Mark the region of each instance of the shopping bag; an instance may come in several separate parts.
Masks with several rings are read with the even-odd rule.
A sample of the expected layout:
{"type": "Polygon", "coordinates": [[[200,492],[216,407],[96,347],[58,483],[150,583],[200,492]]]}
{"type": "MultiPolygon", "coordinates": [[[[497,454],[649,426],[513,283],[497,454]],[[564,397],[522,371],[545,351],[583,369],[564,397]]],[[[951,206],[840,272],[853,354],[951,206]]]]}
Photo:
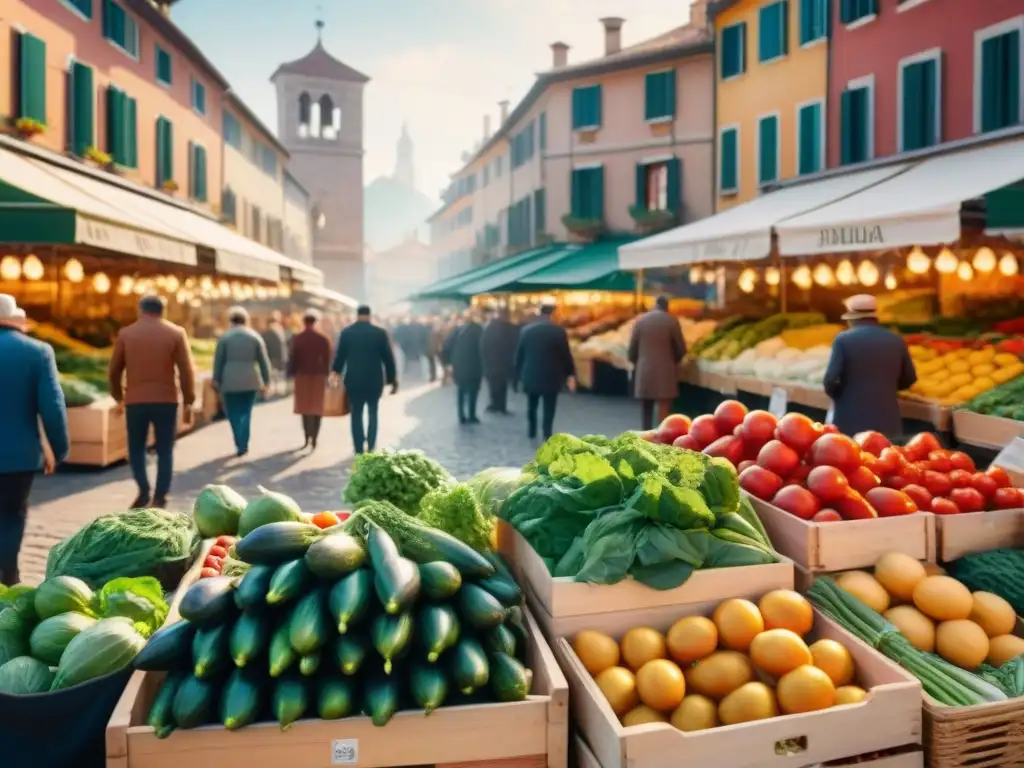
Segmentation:
{"type": "Polygon", "coordinates": [[[350,408],[348,397],[343,385],[340,384],[336,386],[328,386],[325,393],[323,415],[325,417],[342,417],[349,414],[350,408]]]}

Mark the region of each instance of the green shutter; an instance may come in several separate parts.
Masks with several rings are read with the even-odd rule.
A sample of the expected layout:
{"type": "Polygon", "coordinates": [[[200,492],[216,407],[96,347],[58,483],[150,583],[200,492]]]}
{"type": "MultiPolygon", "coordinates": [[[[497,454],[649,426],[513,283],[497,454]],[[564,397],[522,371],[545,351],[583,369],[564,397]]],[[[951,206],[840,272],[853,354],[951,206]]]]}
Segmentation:
{"type": "Polygon", "coordinates": [[[197,180],[197,199],[204,202],[207,202],[207,171],[206,152],[204,147],[198,145],[196,156],[197,180]]]}
{"type": "Polygon", "coordinates": [[[544,188],[535,191],[534,196],[534,229],[536,233],[541,234],[546,231],[546,196],[544,188]]]}
{"type": "Polygon", "coordinates": [[[801,107],[799,117],[799,145],[798,174],[814,173],[820,170],[821,146],[821,109],[819,105],[814,104],[801,107]]]}
{"type": "Polygon", "coordinates": [[[1020,119],[1020,32],[1016,30],[985,40],[982,44],[982,90],[981,127],[982,131],[990,131],[1008,127],[1017,124],[1020,119]]]}
{"type": "Polygon", "coordinates": [[[766,61],[774,59],[787,53],[787,4],[785,0],[770,5],[764,6],[759,10],[758,21],[758,49],[759,61],[766,61]]]}
{"type": "Polygon", "coordinates": [[[20,74],[19,79],[19,117],[29,118],[46,125],[46,45],[44,41],[28,33],[20,34],[19,55],[20,74]]]}
{"type": "Polygon", "coordinates": [[[778,119],[774,117],[768,117],[760,120],[758,125],[759,137],[759,183],[769,183],[777,180],[778,176],[778,119]]]}
{"type": "Polygon", "coordinates": [[[603,166],[597,168],[591,169],[590,192],[590,205],[591,209],[589,218],[599,220],[603,220],[604,216],[604,171],[603,166]]]}
{"type": "Polygon", "coordinates": [[[676,108],[676,78],[674,69],[664,72],[648,73],[645,77],[645,120],[651,120],[674,117],[676,108]]]}
{"type": "Polygon", "coordinates": [[[647,166],[643,163],[638,163],[635,168],[635,205],[639,208],[647,208],[647,166]]]}
{"type": "Polygon", "coordinates": [[[602,85],[597,85],[592,87],[592,94],[591,96],[592,106],[591,105],[593,120],[591,124],[598,127],[602,125],[602,85]]]}
{"type": "Polygon", "coordinates": [[[76,61],[71,67],[72,101],[71,148],[75,155],[83,156],[88,148],[94,144],[94,91],[93,70],[89,67],[76,61]]]}
{"type": "Polygon", "coordinates": [[[581,218],[580,209],[581,211],[581,171],[575,169],[571,171],[571,189],[570,216],[573,218],[581,218]]]}
{"type": "Polygon", "coordinates": [[[157,180],[159,185],[174,178],[173,145],[173,124],[165,118],[161,117],[157,121],[157,180]]]}
{"type": "Polygon", "coordinates": [[[726,28],[722,30],[721,61],[720,60],[721,75],[723,79],[735,76],[745,72],[746,24],[742,22],[726,28]]]}
{"type": "Polygon", "coordinates": [[[674,157],[667,161],[667,206],[668,210],[677,215],[681,214],[682,186],[682,171],[680,159],[674,157]]]}
{"type": "Polygon", "coordinates": [[[123,92],[112,86],[108,86],[107,91],[107,151],[118,164],[124,165],[127,145],[125,132],[126,120],[126,98],[123,92]]]}
{"type": "Polygon", "coordinates": [[[722,132],[720,142],[720,189],[724,192],[731,192],[736,190],[738,186],[738,138],[736,129],[729,129],[722,132]]]}
{"type": "Polygon", "coordinates": [[[907,151],[915,150],[924,146],[924,137],[922,132],[923,122],[923,75],[921,62],[905,66],[902,72],[902,150],[907,151]]]}
{"type": "Polygon", "coordinates": [[[1021,33],[1018,29],[1005,36],[1006,40],[1005,62],[1007,79],[1006,86],[1006,105],[1005,112],[1007,120],[1007,125],[1014,125],[1020,121],[1021,97],[1021,33]]]}
{"type": "Polygon", "coordinates": [[[804,44],[815,39],[815,4],[818,0],[800,0],[800,43],[804,44]]]}
{"type": "Polygon", "coordinates": [[[131,168],[138,168],[138,162],[137,119],[137,101],[132,98],[127,98],[125,114],[126,120],[125,132],[126,142],[126,152],[124,166],[131,168]]]}

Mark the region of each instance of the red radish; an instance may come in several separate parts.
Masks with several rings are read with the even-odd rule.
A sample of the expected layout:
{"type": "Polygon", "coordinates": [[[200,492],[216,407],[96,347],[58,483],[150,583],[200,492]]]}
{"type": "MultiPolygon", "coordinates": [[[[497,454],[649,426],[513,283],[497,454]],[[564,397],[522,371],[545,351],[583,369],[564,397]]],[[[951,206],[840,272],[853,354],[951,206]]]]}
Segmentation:
{"type": "Polygon", "coordinates": [[[697,417],[691,424],[689,433],[696,441],[701,449],[711,444],[721,436],[717,427],[713,416],[706,414],[697,417]]]}
{"type": "Polygon", "coordinates": [[[915,503],[919,510],[930,510],[933,497],[931,493],[925,488],[919,485],[907,485],[901,490],[915,503]]]}
{"type": "Polygon", "coordinates": [[[775,506],[805,520],[810,520],[821,508],[819,501],[809,490],[793,485],[784,487],[776,494],[771,503],[775,506]]]}
{"type": "Polygon", "coordinates": [[[845,496],[850,486],[846,476],[839,469],[828,466],[819,466],[810,470],[806,481],[807,487],[820,501],[827,503],[837,501],[845,496]]]}
{"type": "Polygon", "coordinates": [[[762,446],[773,439],[778,422],[775,416],[765,410],[755,410],[749,412],[744,419],[742,425],[742,436],[748,444],[762,446]]]}
{"type": "Polygon", "coordinates": [[[659,441],[666,444],[671,444],[678,438],[686,434],[688,434],[691,422],[690,418],[682,414],[671,414],[664,419],[657,429],[658,437],[659,441]]]}
{"type": "Polygon", "coordinates": [[[744,447],[742,439],[731,435],[727,435],[718,439],[703,449],[703,454],[713,457],[718,457],[726,459],[736,467],[742,460],[744,447]]]}
{"type": "Polygon", "coordinates": [[[843,520],[842,516],[834,509],[826,508],[828,509],[822,509],[811,518],[812,522],[820,523],[831,522],[839,522],[843,520]]]}
{"type": "Polygon", "coordinates": [[[732,433],[737,427],[741,425],[748,414],[748,408],[741,403],[735,400],[725,400],[717,406],[713,414],[716,425],[720,434],[724,435],[732,433]]]}
{"type": "Polygon", "coordinates": [[[862,494],[874,488],[878,487],[881,483],[880,479],[866,467],[862,466],[846,473],[847,478],[851,488],[862,494]]]}
{"type": "Polygon", "coordinates": [[[742,470],[739,476],[740,487],[757,498],[767,501],[771,501],[783,486],[783,479],[769,470],[755,464],[742,470]]]}
{"type": "Polygon", "coordinates": [[[816,466],[831,466],[846,471],[851,471],[861,465],[860,456],[861,450],[852,439],[843,435],[833,434],[826,434],[814,442],[810,449],[809,456],[810,463],[816,466]]]}
{"type": "Polygon", "coordinates": [[[858,433],[854,436],[854,440],[862,450],[878,457],[884,449],[890,447],[891,443],[885,436],[878,432],[874,431],[866,431],[858,433]]]}
{"type": "Polygon", "coordinates": [[[213,545],[208,552],[208,555],[222,559],[226,557],[228,553],[226,548],[218,545],[213,545]]]}
{"type": "Polygon", "coordinates": [[[878,513],[866,500],[862,495],[852,489],[850,489],[845,497],[837,502],[835,506],[844,520],[854,520],[873,519],[878,517],[878,513]]]}
{"type": "Polygon", "coordinates": [[[795,451],[799,456],[803,456],[818,439],[822,436],[822,432],[815,428],[814,422],[809,418],[799,413],[788,413],[780,420],[776,429],[776,437],[795,451]]]}
{"type": "Polygon", "coordinates": [[[674,447],[699,452],[701,447],[693,435],[687,434],[676,439],[672,444],[674,447]]]}
{"type": "Polygon", "coordinates": [[[772,440],[759,451],[757,458],[758,465],[773,472],[783,478],[787,478],[797,467],[800,461],[799,457],[794,450],[779,440],[772,440]]]}
{"type": "Polygon", "coordinates": [[[868,491],[865,495],[865,499],[878,513],[882,517],[892,517],[910,514],[918,511],[917,505],[907,494],[901,491],[892,489],[879,487],[868,491]]]}

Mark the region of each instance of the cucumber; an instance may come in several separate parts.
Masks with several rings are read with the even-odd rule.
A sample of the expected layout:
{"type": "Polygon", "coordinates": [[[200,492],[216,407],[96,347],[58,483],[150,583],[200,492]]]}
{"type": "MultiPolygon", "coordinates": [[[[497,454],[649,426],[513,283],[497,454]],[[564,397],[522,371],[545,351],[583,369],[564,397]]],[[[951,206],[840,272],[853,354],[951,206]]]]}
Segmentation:
{"type": "Polygon", "coordinates": [[[286,619],[280,624],[271,637],[269,648],[269,662],[268,669],[270,676],[275,678],[279,677],[297,661],[298,655],[292,647],[289,638],[289,623],[286,619]]]}
{"type": "Polygon", "coordinates": [[[308,655],[323,647],[332,637],[333,631],[327,615],[325,603],[326,590],[315,590],[302,597],[292,610],[289,620],[289,637],[292,647],[301,655],[308,655]]]}
{"type": "Polygon", "coordinates": [[[446,605],[426,605],[418,613],[416,623],[416,630],[422,645],[427,654],[426,658],[429,663],[434,663],[444,651],[455,645],[458,640],[460,632],[459,620],[454,610],[446,605]]]}
{"type": "Polygon", "coordinates": [[[329,720],[344,718],[355,713],[357,707],[356,702],[357,692],[355,682],[345,678],[327,677],[319,681],[317,692],[317,712],[320,719],[329,720]]]}
{"type": "Polygon", "coordinates": [[[334,645],[334,657],[337,667],[344,675],[351,676],[358,672],[369,650],[369,643],[363,635],[345,635],[338,638],[334,645]]]}
{"type": "Polygon", "coordinates": [[[333,581],[363,566],[368,558],[362,543],[346,533],[337,533],[325,537],[311,545],[304,556],[307,565],[312,573],[320,578],[333,581]]]}
{"type": "Polygon", "coordinates": [[[475,629],[480,630],[490,629],[502,623],[505,619],[506,609],[495,597],[482,588],[474,584],[467,584],[462,587],[457,598],[458,602],[459,613],[462,619],[475,629]]]}
{"type": "Polygon", "coordinates": [[[492,551],[488,551],[482,554],[495,569],[495,575],[500,576],[515,582],[515,578],[503,557],[496,552],[492,551]]]}
{"type": "Polygon", "coordinates": [[[310,701],[310,683],[299,676],[289,675],[278,680],[275,685],[272,697],[272,710],[283,731],[288,730],[292,724],[303,716],[309,707],[310,701]]]}
{"type": "Polygon", "coordinates": [[[221,695],[220,710],[220,721],[227,730],[236,730],[255,722],[259,715],[263,704],[263,689],[260,676],[255,674],[253,670],[236,669],[229,677],[221,695]]]}
{"type": "Polygon", "coordinates": [[[197,627],[210,627],[233,619],[237,613],[233,595],[234,590],[232,577],[218,576],[201,579],[188,588],[181,600],[179,610],[181,617],[190,621],[197,627]]]}
{"type": "Polygon", "coordinates": [[[456,687],[464,694],[469,695],[474,691],[487,685],[489,677],[489,665],[483,649],[477,641],[470,637],[462,637],[451,653],[451,678],[456,687]]]}
{"type": "Polygon", "coordinates": [[[462,582],[462,578],[457,568],[449,562],[436,561],[419,565],[422,595],[432,601],[444,601],[453,596],[460,589],[462,582]]]}
{"type": "Polygon", "coordinates": [[[306,677],[310,677],[316,674],[321,662],[321,652],[318,650],[300,657],[299,664],[299,671],[302,676],[306,677]]]}
{"type": "Polygon", "coordinates": [[[235,544],[238,559],[253,565],[278,565],[304,556],[309,547],[324,536],[323,532],[315,526],[307,523],[287,521],[266,524],[254,529],[235,544]]]}
{"type": "Polygon", "coordinates": [[[429,714],[443,704],[448,692],[448,681],[444,673],[435,665],[414,665],[410,673],[410,691],[414,702],[425,710],[425,714],[429,714]]]}
{"type": "Polygon", "coordinates": [[[386,725],[397,711],[399,703],[400,691],[399,681],[394,677],[376,675],[367,680],[364,689],[364,709],[375,726],[382,727],[386,725]]]}
{"type": "Polygon", "coordinates": [[[501,575],[496,575],[477,581],[476,584],[498,600],[504,606],[509,607],[519,605],[522,601],[522,591],[516,582],[501,575]]]}
{"type": "Polygon", "coordinates": [[[505,619],[503,625],[509,628],[515,637],[517,650],[522,658],[528,643],[529,637],[529,632],[523,611],[520,606],[512,606],[506,612],[505,619]]]}
{"type": "Polygon", "coordinates": [[[193,673],[196,678],[207,680],[214,677],[231,666],[232,662],[230,652],[229,642],[232,628],[232,624],[223,624],[213,628],[197,630],[193,639],[192,647],[193,673]]]}
{"type": "Polygon", "coordinates": [[[331,616],[334,620],[339,634],[345,634],[350,626],[358,622],[364,615],[370,603],[373,575],[368,569],[359,569],[345,576],[331,588],[328,598],[328,609],[331,616]]]}
{"type": "Polygon", "coordinates": [[[154,729],[155,734],[158,739],[166,738],[176,727],[176,722],[173,716],[173,704],[177,690],[182,682],[188,675],[184,672],[176,671],[167,675],[153,700],[147,720],[147,724],[154,729]]]}
{"type": "Polygon", "coordinates": [[[234,600],[237,607],[244,612],[262,611],[266,605],[265,597],[270,587],[270,581],[277,567],[272,565],[254,565],[243,575],[234,592],[234,600]]]}
{"type": "Polygon", "coordinates": [[[390,614],[399,614],[408,610],[413,604],[418,596],[420,583],[419,570],[414,562],[401,556],[392,538],[383,530],[376,526],[370,526],[367,538],[369,552],[374,572],[374,584],[377,595],[386,612],[390,614]]]}
{"type": "Polygon", "coordinates": [[[491,653],[490,658],[490,671],[489,688],[498,702],[514,702],[523,700],[528,696],[532,681],[532,674],[514,657],[505,653],[491,653]]]}
{"type": "Polygon", "coordinates": [[[216,708],[220,687],[217,682],[209,680],[203,680],[190,675],[182,680],[175,693],[172,708],[172,716],[178,728],[187,729],[198,727],[210,723],[216,715],[216,708]]]}
{"type": "Polygon", "coordinates": [[[515,657],[517,648],[517,643],[515,634],[506,624],[501,624],[487,631],[483,637],[483,642],[487,650],[491,652],[504,653],[515,657]]]}
{"type": "Polygon", "coordinates": [[[270,605],[281,605],[297,599],[300,595],[304,594],[313,581],[313,576],[306,565],[304,559],[300,558],[282,564],[278,566],[271,578],[269,588],[265,597],[266,603],[270,605]]]}
{"type": "Polygon", "coordinates": [[[230,655],[236,667],[241,668],[253,661],[261,655],[268,645],[272,630],[270,618],[264,615],[248,613],[243,613],[235,623],[231,630],[229,641],[229,649],[230,655]]]}
{"type": "Polygon", "coordinates": [[[196,630],[195,625],[185,619],[160,629],[150,637],[147,643],[135,658],[133,664],[135,669],[150,671],[163,671],[187,669],[191,666],[191,654],[192,640],[196,630]]]}
{"type": "Polygon", "coordinates": [[[396,616],[381,614],[374,620],[371,630],[373,645],[385,662],[384,667],[385,674],[390,674],[393,660],[397,659],[407,647],[412,635],[413,623],[411,614],[404,613],[396,616]]]}

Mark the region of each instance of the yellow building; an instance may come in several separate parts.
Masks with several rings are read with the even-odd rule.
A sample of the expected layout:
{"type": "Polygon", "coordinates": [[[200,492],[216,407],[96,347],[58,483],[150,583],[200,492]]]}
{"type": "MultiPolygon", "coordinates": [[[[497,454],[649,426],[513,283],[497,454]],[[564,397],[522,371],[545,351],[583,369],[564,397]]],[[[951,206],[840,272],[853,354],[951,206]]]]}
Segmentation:
{"type": "Polygon", "coordinates": [[[723,0],[710,7],[717,44],[716,79],[717,210],[723,210],[756,197],[761,188],[783,179],[816,172],[825,168],[827,60],[829,0],[723,0]]]}

